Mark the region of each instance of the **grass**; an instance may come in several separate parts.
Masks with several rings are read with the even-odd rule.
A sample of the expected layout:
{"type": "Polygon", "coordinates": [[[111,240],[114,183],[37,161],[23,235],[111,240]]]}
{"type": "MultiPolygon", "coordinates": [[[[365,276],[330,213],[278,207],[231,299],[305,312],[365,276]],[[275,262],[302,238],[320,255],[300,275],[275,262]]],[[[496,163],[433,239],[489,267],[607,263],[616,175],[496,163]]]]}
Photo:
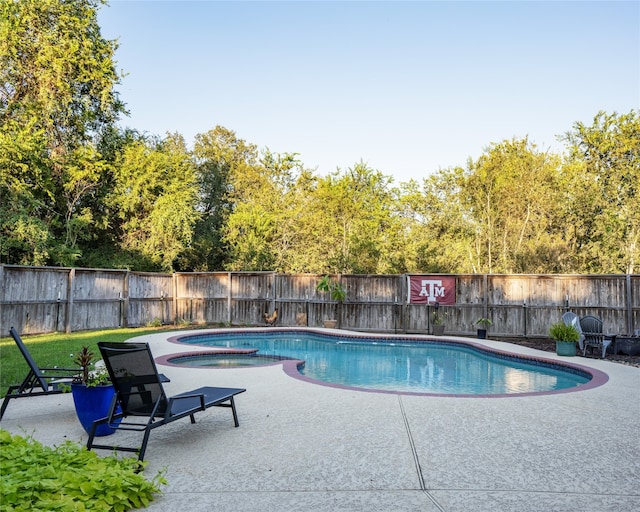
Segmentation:
{"type": "MultiPolygon", "coordinates": [[[[169,327],[152,327],[130,328],[75,332],[70,334],[60,333],[54,333],[21,337],[37,365],[44,367],[73,368],[77,366],[73,362],[74,356],[85,345],[98,356],[99,352],[97,346],[97,341],[122,342],[131,338],[168,329],[177,330],[174,326],[169,327]]],[[[0,338],[0,397],[4,396],[9,386],[22,382],[28,371],[28,367],[12,337],[0,338]]]]}

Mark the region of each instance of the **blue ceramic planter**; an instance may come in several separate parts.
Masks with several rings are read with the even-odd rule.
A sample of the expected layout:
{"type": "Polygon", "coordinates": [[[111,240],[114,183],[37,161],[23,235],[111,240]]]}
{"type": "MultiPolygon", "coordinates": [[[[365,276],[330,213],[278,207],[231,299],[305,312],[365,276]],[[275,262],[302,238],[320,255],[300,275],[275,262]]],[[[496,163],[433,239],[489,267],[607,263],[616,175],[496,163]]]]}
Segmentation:
{"type": "MultiPolygon", "coordinates": [[[[112,384],[93,387],[88,387],[82,384],[72,384],[72,392],[77,416],[85,431],[89,434],[91,430],[93,422],[98,419],[105,418],[108,414],[115,392],[112,384]]],[[[110,428],[108,425],[104,424],[98,427],[95,434],[97,436],[106,436],[114,433],[115,429],[110,428]]],[[[120,422],[119,418],[116,423],[120,422]]]]}

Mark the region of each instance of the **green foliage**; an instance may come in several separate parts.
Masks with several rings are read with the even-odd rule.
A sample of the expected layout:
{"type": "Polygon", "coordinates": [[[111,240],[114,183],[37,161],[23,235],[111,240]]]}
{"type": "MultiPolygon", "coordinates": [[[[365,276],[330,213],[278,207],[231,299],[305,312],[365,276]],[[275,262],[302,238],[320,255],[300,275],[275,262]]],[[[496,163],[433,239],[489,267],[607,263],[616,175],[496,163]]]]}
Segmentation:
{"type": "Polygon", "coordinates": [[[49,170],[47,163],[45,141],[42,133],[32,120],[23,124],[15,120],[0,123],[0,195],[3,199],[0,203],[0,259],[20,264],[44,265],[49,259],[49,252],[54,243],[55,237],[42,213],[48,199],[47,187],[49,170]]]}
{"type": "Polygon", "coordinates": [[[568,221],[572,224],[574,232],[574,247],[577,270],[582,272],[625,273],[636,273],[640,256],[640,157],[640,113],[633,111],[626,115],[597,113],[591,126],[576,122],[573,131],[566,134],[565,139],[570,145],[571,161],[567,167],[571,172],[572,185],[567,190],[567,196],[576,207],[569,212],[568,221]]]}
{"type": "Polygon", "coordinates": [[[95,368],[94,361],[95,357],[94,353],[87,346],[83,346],[79,353],[74,357],[74,363],[82,369],[81,376],[77,379],[77,383],[83,384],[88,387],[94,387],[111,383],[110,377],[105,367],[95,368]]]}
{"type": "Polygon", "coordinates": [[[399,249],[404,250],[405,271],[437,272],[442,273],[468,272],[476,266],[474,259],[474,237],[477,231],[473,217],[465,208],[463,197],[466,181],[465,171],[461,168],[441,170],[424,179],[421,186],[415,181],[402,184],[398,202],[403,227],[402,231],[407,233],[407,237],[396,242],[399,249]]]}
{"type": "Polygon", "coordinates": [[[143,141],[136,141],[125,147],[114,173],[115,185],[108,199],[108,203],[121,221],[120,249],[135,252],[152,262],[156,269],[172,271],[176,259],[192,241],[194,226],[199,216],[196,208],[198,192],[194,165],[181,137],[173,136],[152,145],[143,141]]]}
{"type": "Polygon", "coordinates": [[[342,287],[341,283],[337,281],[333,281],[329,275],[325,275],[318,283],[316,287],[317,290],[323,292],[328,292],[332,300],[336,301],[340,303],[344,301],[346,297],[346,290],[342,287]]]}
{"type": "Polygon", "coordinates": [[[437,309],[433,312],[432,317],[432,321],[433,325],[442,325],[444,322],[445,315],[440,313],[437,309]]]}
{"type": "Polygon", "coordinates": [[[116,42],[102,38],[96,15],[104,0],[1,0],[0,13],[0,198],[0,263],[125,268],[142,271],[272,271],[292,273],[548,273],[635,273],[640,257],[640,117],[635,110],[625,114],[598,112],[591,126],[578,123],[565,135],[569,156],[540,151],[527,138],[490,142],[483,154],[463,167],[425,171],[426,178],[394,186],[391,178],[361,162],[321,177],[305,167],[295,153],[276,154],[241,139],[232,131],[220,126],[196,136],[192,151],[179,134],[144,136],[132,130],[119,130],[115,123],[125,110],[115,89],[121,78],[115,69],[116,42]]]}
{"type": "Polygon", "coordinates": [[[549,269],[555,272],[563,271],[562,262],[552,258],[554,247],[563,246],[565,237],[560,186],[561,171],[559,158],[540,152],[526,138],[491,145],[488,151],[469,167],[461,196],[473,233],[473,242],[469,247],[473,272],[533,273],[549,269]]]}
{"type": "Polygon", "coordinates": [[[229,249],[229,270],[293,270],[296,261],[301,214],[300,207],[301,196],[300,184],[305,182],[306,176],[294,154],[273,154],[266,150],[257,162],[253,153],[245,155],[243,160],[230,170],[230,197],[234,202],[234,208],[223,231],[224,241],[229,249]]]}
{"type": "Polygon", "coordinates": [[[60,0],[27,0],[22,2],[2,1],[2,36],[0,46],[0,65],[3,86],[3,119],[29,120],[38,118],[37,124],[46,134],[49,148],[59,154],[62,148],[71,149],[87,139],[88,135],[105,123],[113,122],[123,109],[113,88],[121,80],[115,69],[113,58],[117,43],[102,39],[97,21],[97,10],[100,0],[79,0],[72,2],[60,0]]]}
{"type": "Polygon", "coordinates": [[[233,204],[230,198],[231,186],[231,177],[237,167],[255,160],[256,148],[237,138],[235,133],[218,125],[214,129],[202,134],[196,134],[193,155],[196,162],[196,171],[199,193],[197,209],[203,213],[194,225],[194,243],[180,256],[180,267],[200,271],[225,268],[228,261],[228,246],[223,240],[224,232],[233,204]]]}
{"type": "Polygon", "coordinates": [[[160,318],[155,317],[154,319],[148,322],[146,326],[149,327],[160,327],[162,324],[160,318]]]}
{"type": "Polygon", "coordinates": [[[572,325],[565,325],[564,322],[557,322],[550,327],[549,334],[552,339],[556,341],[578,342],[580,337],[579,331],[572,325]]]}
{"type": "Polygon", "coordinates": [[[447,316],[447,310],[441,307],[439,302],[435,301],[437,302],[431,304],[431,303],[427,305],[428,310],[433,309],[431,316],[431,323],[434,325],[439,326],[444,324],[447,316]]]}
{"type": "Polygon", "coordinates": [[[488,318],[486,318],[482,317],[484,318],[479,318],[476,322],[477,325],[480,325],[484,327],[485,329],[492,325],[492,320],[488,318]]]}
{"type": "Polygon", "coordinates": [[[27,0],[18,2],[3,0],[0,4],[0,78],[3,93],[0,97],[0,191],[5,204],[0,207],[0,256],[11,262],[30,264],[54,263],[72,266],[80,256],[79,240],[90,236],[93,219],[93,198],[107,170],[92,142],[101,129],[114,123],[124,110],[114,89],[120,80],[113,59],[116,43],[102,38],[97,21],[97,9],[101,0],[27,0]]]}
{"type": "Polygon", "coordinates": [[[12,263],[45,264],[54,261],[67,265],[124,268],[147,271],[198,271],[227,270],[334,273],[620,272],[632,272],[637,265],[640,227],[638,215],[638,167],[633,134],[639,119],[634,112],[628,116],[599,118],[595,127],[582,127],[571,137],[575,147],[570,159],[563,162],[557,154],[541,153],[525,139],[492,144],[478,160],[463,168],[439,170],[421,182],[411,181],[393,189],[391,179],[361,163],[321,178],[303,167],[294,154],[262,153],[221,126],[196,138],[196,149],[190,153],[180,135],[148,140],[131,133],[106,131],[100,145],[111,160],[105,161],[90,147],[69,152],[59,201],[50,203],[55,193],[44,187],[50,180],[53,163],[45,158],[42,141],[12,128],[21,146],[0,137],[1,192],[14,200],[0,204],[0,258],[12,263]],[[599,131],[610,140],[603,148],[595,148],[599,131]]]}
{"type": "Polygon", "coordinates": [[[124,511],[148,506],[155,494],[160,492],[160,486],[167,483],[160,472],[149,482],[138,472],[145,465],[134,458],[100,457],[82,446],[68,441],[61,445],[53,448],[45,446],[31,438],[11,434],[4,430],[0,430],[0,494],[2,498],[0,510],[4,511],[101,510],[124,511]]]}
{"type": "MultiPolygon", "coordinates": [[[[300,216],[299,230],[305,234],[305,244],[300,249],[308,253],[307,261],[313,261],[314,272],[350,273],[378,273],[391,272],[398,264],[403,265],[402,251],[397,249],[402,246],[398,239],[402,232],[401,220],[394,214],[397,208],[393,191],[389,190],[391,182],[390,178],[361,162],[343,172],[338,170],[326,177],[317,181],[317,187],[307,191],[309,199],[304,211],[300,216]]],[[[304,271],[309,271],[309,264],[304,271]]]]}

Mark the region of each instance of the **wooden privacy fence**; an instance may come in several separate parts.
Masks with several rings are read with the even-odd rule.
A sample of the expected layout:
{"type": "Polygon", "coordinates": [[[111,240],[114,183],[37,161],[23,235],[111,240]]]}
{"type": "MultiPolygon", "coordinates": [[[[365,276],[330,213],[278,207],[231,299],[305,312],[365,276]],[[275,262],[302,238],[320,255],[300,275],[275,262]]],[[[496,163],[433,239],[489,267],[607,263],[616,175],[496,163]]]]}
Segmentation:
{"type": "MultiPolygon", "coordinates": [[[[263,314],[279,310],[278,326],[322,326],[325,319],[337,317],[341,329],[398,333],[431,333],[433,305],[415,304],[408,301],[408,275],[345,275],[333,276],[347,292],[343,304],[330,301],[328,295],[315,289],[321,276],[309,274],[278,274],[271,272],[150,273],[121,270],[0,265],[0,335],[6,336],[12,325],[23,333],[66,332],[159,324],[208,324],[254,326],[264,325],[263,314]]],[[[606,332],[629,333],[640,327],[640,275],[519,275],[470,274],[449,276],[455,278],[455,304],[440,306],[439,313],[444,317],[445,333],[453,335],[475,335],[476,321],[482,317],[491,319],[490,335],[496,337],[546,337],[550,324],[558,320],[565,311],[572,310],[580,316],[592,314],[602,318],[606,332]]]]}

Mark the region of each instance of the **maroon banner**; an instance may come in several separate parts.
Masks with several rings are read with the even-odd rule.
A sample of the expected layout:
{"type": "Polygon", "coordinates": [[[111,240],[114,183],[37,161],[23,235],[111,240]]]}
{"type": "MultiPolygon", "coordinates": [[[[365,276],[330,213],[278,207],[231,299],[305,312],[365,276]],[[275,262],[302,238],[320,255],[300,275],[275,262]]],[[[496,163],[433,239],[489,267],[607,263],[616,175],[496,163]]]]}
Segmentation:
{"type": "Polygon", "coordinates": [[[449,276],[409,276],[409,303],[414,304],[433,304],[437,302],[442,305],[455,305],[456,301],[456,278],[449,276]]]}

